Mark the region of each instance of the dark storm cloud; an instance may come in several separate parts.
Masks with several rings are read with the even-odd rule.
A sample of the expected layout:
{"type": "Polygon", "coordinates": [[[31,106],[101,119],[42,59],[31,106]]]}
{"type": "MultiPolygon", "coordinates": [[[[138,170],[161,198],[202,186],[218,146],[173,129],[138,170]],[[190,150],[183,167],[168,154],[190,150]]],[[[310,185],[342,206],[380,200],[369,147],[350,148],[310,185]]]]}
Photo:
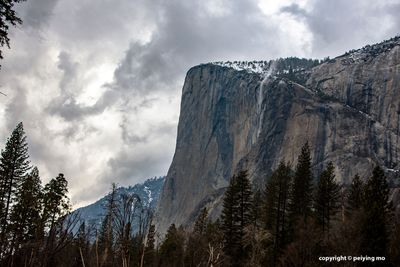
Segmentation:
{"type": "Polygon", "coordinates": [[[381,41],[399,34],[400,25],[399,14],[399,4],[394,4],[390,1],[381,1],[373,2],[361,0],[350,1],[344,0],[331,1],[317,0],[312,2],[309,13],[297,4],[292,4],[281,9],[281,12],[290,13],[307,24],[313,37],[313,41],[312,46],[313,50],[313,54],[319,57],[330,56],[336,56],[348,50],[361,47],[367,44],[381,41]]]}
{"type": "Polygon", "coordinates": [[[131,44],[124,58],[115,72],[115,85],[128,90],[135,90],[142,94],[146,94],[153,91],[169,89],[176,89],[176,83],[177,76],[181,78],[188,68],[194,65],[211,61],[231,59],[254,59],[269,58],[279,55],[279,34],[274,25],[263,20],[265,16],[257,6],[256,1],[229,1],[221,14],[214,14],[206,8],[207,2],[192,2],[176,1],[160,2],[157,8],[162,15],[157,22],[157,27],[150,42],[142,45],[137,43],[131,44]]]}
{"type": "MultiPolygon", "coordinates": [[[[135,126],[136,120],[146,120],[146,118],[131,119],[143,109],[150,108],[158,102],[162,94],[179,94],[181,89],[185,72],[192,66],[200,63],[219,60],[236,59],[249,59],[272,58],[279,54],[279,41],[280,36],[274,25],[266,23],[265,16],[258,7],[256,1],[225,1],[227,5],[216,13],[207,6],[207,2],[190,2],[179,0],[173,1],[154,1],[146,7],[156,11],[159,15],[154,22],[155,27],[150,41],[145,43],[137,42],[132,42],[129,46],[114,73],[114,79],[112,83],[105,85],[108,89],[106,93],[117,94],[125,99],[124,103],[118,103],[121,109],[126,110],[122,115],[122,119],[120,123],[121,139],[124,144],[120,151],[108,161],[107,170],[97,182],[103,188],[108,188],[111,180],[124,184],[131,184],[144,178],[156,175],[165,175],[172,156],[172,150],[174,146],[176,131],[176,122],[166,122],[154,124],[149,120],[150,128],[144,131],[137,130],[135,126]],[[128,99],[135,99],[134,103],[128,99]]],[[[108,105],[115,105],[115,102],[109,101],[108,105]]]]}
{"type": "Polygon", "coordinates": [[[66,52],[61,52],[58,57],[58,67],[63,73],[62,77],[59,83],[60,95],[52,100],[51,101],[46,109],[51,115],[57,115],[68,121],[80,121],[87,116],[97,115],[101,113],[119,98],[118,93],[110,85],[102,96],[98,99],[94,105],[88,106],[77,103],[75,92],[80,85],[77,82],[79,69],[79,64],[71,59],[71,55],[66,52]]]}
{"type": "Polygon", "coordinates": [[[6,137],[19,121],[24,121],[28,136],[32,160],[40,165],[43,173],[54,176],[63,171],[70,180],[71,192],[74,202],[93,200],[108,190],[110,183],[116,182],[122,185],[131,185],[146,178],[165,174],[173,154],[179,105],[178,100],[186,71],[194,65],[211,61],[230,60],[252,60],[271,59],[284,56],[334,56],[350,49],[391,37],[397,33],[400,26],[400,4],[381,1],[310,1],[302,6],[294,4],[282,8],[277,14],[265,13],[260,9],[258,1],[220,0],[186,1],[182,0],[30,0],[19,5],[18,11],[24,21],[22,29],[13,30],[12,45],[13,50],[6,55],[0,77],[3,88],[9,96],[2,99],[4,119],[0,131],[6,137]],[[101,80],[98,91],[91,96],[85,95],[89,83],[86,79],[102,65],[107,65],[107,79],[101,80]],[[306,24],[308,31],[304,40],[292,39],[299,34],[287,26],[285,19],[276,18],[281,15],[293,18],[291,23],[306,24]],[[162,105],[174,107],[161,108],[162,105]]]}
{"type": "Polygon", "coordinates": [[[61,117],[67,121],[80,121],[86,117],[101,114],[108,107],[116,101],[118,97],[115,92],[111,90],[107,90],[102,96],[95,104],[91,106],[87,106],[79,104],[74,96],[70,95],[63,95],[56,98],[52,100],[47,109],[48,112],[53,115],[57,115],[61,117]]]}
{"type": "MultiPolygon", "coordinates": [[[[272,59],[281,56],[293,55],[289,43],[294,40],[287,40],[273,20],[262,13],[256,1],[226,1],[220,11],[207,8],[208,1],[197,2],[174,0],[172,1],[153,1],[146,7],[152,10],[156,10],[158,15],[153,22],[155,26],[149,42],[132,42],[114,73],[114,81],[108,85],[113,93],[118,92],[119,96],[145,99],[146,96],[168,91],[172,93],[180,91],[185,73],[191,66],[211,61],[230,60],[272,59]]],[[[340,0],[335,2],[327,1],[315,1],[309,12],[295,4],[284,8],[280,11],[296,16],[297,20],[305,22],[311,32],[313,38],[312,55],[321,57],[338,54],[344,50],[366,44],[371,36],[377,41],[393,34],[393,27],[383,34],[376,34],[370,25],[390,11],[387,7],[381,8],[377,13],[359,0],[355,2],[340,0]]],[[[110,180],[123,182],[132,181],[139,177],[158,175],[155,171],[165,169],[166,163],[171,157],[163,154],[159,149],[135,154],[136,147],[140,144],[147,144],[154,138],[161,140],[173,140],[176,126],[164,129],[162,125],[155,126],[151,137],[143,133],[133,133],[131,128],[133,121],[125,118],[131,115],[125,114],[120,125],[124,148],[108,161],[108,170],[100,180],[106,185],[110,180]]],[[[135,106],[128,109],[136,114],[140,101],[136,101],[135,106]]],[[[126,105],[132,104],[127,100],[126,105]]],[[[113,105],[115,101],[107,103],[113,105]]]]}

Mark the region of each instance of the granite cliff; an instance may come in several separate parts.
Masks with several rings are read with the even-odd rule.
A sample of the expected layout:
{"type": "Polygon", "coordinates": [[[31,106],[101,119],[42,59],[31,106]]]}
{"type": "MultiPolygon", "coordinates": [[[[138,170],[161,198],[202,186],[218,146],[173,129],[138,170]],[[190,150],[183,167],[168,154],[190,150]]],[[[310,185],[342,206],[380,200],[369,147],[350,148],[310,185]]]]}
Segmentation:
{"type": "MultiPolygon", "coordinates": [[[[392,187],[398,186],[398,174],[400,167],[400,38],[396,37],[378,44],[351,51],[334,59],[319,61],[292,58],[258,62],[218,62],[195,66],[188,71],[183,88],[176,149],[161,195],[157,210],[157,230],[163,234],[171,223],[190,225],[202,207],[208,207],[213,218],[220,214],[222,196],[231,176],[239,169],[247,169],[254,185],[261,185],[268,174],[283,160],[295,165],[301,147],[307,140],[311,146],[314,172],[317,176],[328,161],[333,161],[337,180],[347,184],[357,172],[363,177],[369,176],[374,164],[380,164],[386,170],[392,187]]],[[[393,189],[393,199],[398,198],[398,189],[393,189]]]]}

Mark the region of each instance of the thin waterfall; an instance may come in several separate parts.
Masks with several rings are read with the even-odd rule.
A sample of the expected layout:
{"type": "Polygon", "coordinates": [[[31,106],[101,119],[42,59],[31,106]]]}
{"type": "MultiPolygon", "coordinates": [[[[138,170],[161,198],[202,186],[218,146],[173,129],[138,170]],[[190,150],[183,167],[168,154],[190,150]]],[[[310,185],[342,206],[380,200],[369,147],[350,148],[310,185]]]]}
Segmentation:
{"type": "Polygon", "coordinates": [[[260,84],[258,92],[257,105],[257,113],[259,120],[258,124],[257,137],[258,138],[261,132],[262,127],[263,117],[264,114],[262,106],[265,96],[263,89],[269,78],[273,73],[275,71],[276,65],[276,61],[271,61],[268,70],[264,73],[263,78],[260,84]]]}

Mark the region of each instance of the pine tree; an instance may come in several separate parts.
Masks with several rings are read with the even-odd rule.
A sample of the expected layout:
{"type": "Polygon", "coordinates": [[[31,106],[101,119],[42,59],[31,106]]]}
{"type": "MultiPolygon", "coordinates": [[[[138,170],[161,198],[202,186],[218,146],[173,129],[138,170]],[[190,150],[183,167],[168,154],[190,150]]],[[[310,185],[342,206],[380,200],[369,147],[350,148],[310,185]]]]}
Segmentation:
{"type": "Polygon", "coordinates": [[[238,219],[240,223],[240,227],[241,235],[243,236],[245,227],[253,222],[253,216],[252,212],[253,202],[253,195],[250,181],[249,180],[247,171],[240,171],[238,175],[236,180],[236,184],[238,189],[238,201],[239,199],[238,206],[239,214],[238,219]]]}
{"type": "Polygon", "coordinates": [[[347,211],[349,212],[357,210],[361,208],[363,199],[363,187],[364,185],[360,178],[359,174],[355,175],[352,181],[352,183],[350,187],[348,196],[347,201],[347,211]]]}
{"type": "Polygon", "coordinates": [[[199,235],[203,235],[206,229],[207,224],[208,220],[207,221],[208,215],[208,213],[207,208],[203,208],[200,213],[195,222],[193,232],[199,235]]]}
{"type": "MultiPolygon", "coordinates": [[[[43,190],[43,202],[42,223],[48,230],[44,250],[44,254],[42,258],[43,265],[53,265],[55,260],[55,254],[59,251],[60,243],[64,242],[67,240],[58,240],[57,235],[61,232],[65,233],[71,225],[67,228],[64,224],[64,221],[71,221],[66,219],[66,216],[71,210],[69,199],[67,195],[68,191],[68,183],[63,174],[61,172],[58,176],[50,180],[45,186],[43,190]]],[[[72,238],[69,239],[68,242],[73,242],[72,238]]]]}
{"type": "Polygon", "coordinates": [[[240,265],[246,257],[246,252],[243,245],[243,238],[245,234],[245,228],[253,222],[252,211],[252,192],[250,182],[247,177],[247,171],[241,171],[237,176],[233,176],[225,194],[222,213],[222,227],[224,235],[224,242],[225,240],[224,251],[225,255],[232,266],[240,265]]]}
{"type": "Polygon", "coordinates": [[[224,238],[224,253],[226,257],[233,257],[237,254],[238,248],[240,245],[240,236],[236,222],[236,218],[238,197],[236,191],[237,191],[236,180],[236,176],[233,176],[230,181],[230,183],[225,193],[223,201],[223,208],[221,216],[222,222],[222,227],[224,238]]]}
{"type": "Polygon", "coordinates": [[[313,181],[313,177],[311,169],[311,162],[310,149],[307,141],[302,148],[301,153],[298,158],[298,162],[296,168],[291,195],[290,213],[291,221],[292,225],[294,225],[298,219],[303,219],[305,222],[311,211],[312,203],[313,181]]]}
{"type": "Polygon", "coordinates": [[[257,267],[258,266],[263,266],[263,261],[266,257],[266,253],[270,250],[271,237],[271,233],[264,228],[265,224],[265,218],[264,214],[265,210],[264,196],[265,192],[262,193],[261,190],[257,190],[254,194],[253,198],[252,213],[252,223],[245,228],[245,233],[243,243],[246,251],[249,251],[249,255],[247,260],[244,265],[257,267]]]}
{"type": "Polygon", "coordinates": [[[167,231],[165,239],[160,247],[160,266],[171,267],[183,266],[184,254],[184,237],[182,228],[177,229],[175,225],[176,224],[172,224],[167,231]]]}
{"type": "Polygon", "coordinates": [[[207,262],[207,238],[205,234],[208,223],[208,212],[206,208],[203,208],[197,218],[194,225],[193,230],[189,235],[186,247],[185,254],[185,266],[206,266],[207,262]]]}
{"type": "Polygon", "coordinates": [[[57,177],[52,179],[45,185],[44,190],[43,201],[44,199],[43,208],[43,217],[46,221],[46,225],[51,229],[54,225],[58,219],[66,215],[70,210],[70,206],[69,199],[67,195],[68,191],[68,183],[63,174],[61,172],[57,177]]]}
{"type": "Polygon", "coordinates": [[[288,242],[287,231],[288,231],[289,199],[289,194],[291,178],[291,172],[290,167],[283,162],[281,162],[277,170],[274,171],[267,184],[265,191],[265,198],[266,200],[264,209],[265,223],[265,228],[272,234],[273,246],[272,255],[266,261],[273,266],[276,264],[279,255],[288,242]]]}
{"type": "Polygon", "coordinates": [[[389,241],[389,222],[392,212],[392,206],[389,202],[389,189],[385,174],[379,166],[376,166],[373,171],[372,177],[366,182],[364,189],[364,195],[363,208],[365,213],[361,227],[361,252],[363,255],[376,256],[387,256],[387,252],[389,241]]]}
{"type": "Polygon", "coordinates": [[[11,223],[12,245],[14,249],[18,249],[25,243],[30,242],[34,242],[37,238],[40,232],[41,223],[42,197],[42,188],[38,170],[35,166],[30,173],[24,177],[22,182],[16,193],[16,202],[12,209],[11,216],[11,223]]]}
{"type": "Polygon", "coordinates": [[[323,233],[327,233],[329,238],[329,233],[331,225],[332,220],[339,210],[340,206],[340,188],[335,180],[334,167],[332,162],[329,162],[325,170],[321,173],[317,188],[316,196],[315,201],[315,210],[317,222],[322,228],[323,233]]]}
{"type": "Polygon", "coordinates": [[[22,122],[17,125],[10,137],[7,141],[5,149],[1,151],[0,164],[0,241],[0,251],[4,251],[7,242],[8,226],[10,219],[11,208],[13,200],[15,200],[15,193],[21,182],[21,180],[29,169],[30,163],[28,159],[28,146],[26,140],[26,136],[24,131],[22,122]]]}

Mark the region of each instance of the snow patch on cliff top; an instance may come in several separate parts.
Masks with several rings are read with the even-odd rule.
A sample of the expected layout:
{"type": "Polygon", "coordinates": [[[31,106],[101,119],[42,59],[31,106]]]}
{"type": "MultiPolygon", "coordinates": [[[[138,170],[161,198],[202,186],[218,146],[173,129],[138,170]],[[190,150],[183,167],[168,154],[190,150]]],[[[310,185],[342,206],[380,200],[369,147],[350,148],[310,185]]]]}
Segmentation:
{"type": "Polygon", "coordinates": [[[212,62],[211,64],[217,65],[219,66],[226,67],[234,69],[238,71],[246,71],[249,73],[258,73],[262,74],[267,73],[270,69],[271,65],[273,61],[232,61],[234,62],[228,61],[224,62],[220,61],[216,62],[212,62]]]}

